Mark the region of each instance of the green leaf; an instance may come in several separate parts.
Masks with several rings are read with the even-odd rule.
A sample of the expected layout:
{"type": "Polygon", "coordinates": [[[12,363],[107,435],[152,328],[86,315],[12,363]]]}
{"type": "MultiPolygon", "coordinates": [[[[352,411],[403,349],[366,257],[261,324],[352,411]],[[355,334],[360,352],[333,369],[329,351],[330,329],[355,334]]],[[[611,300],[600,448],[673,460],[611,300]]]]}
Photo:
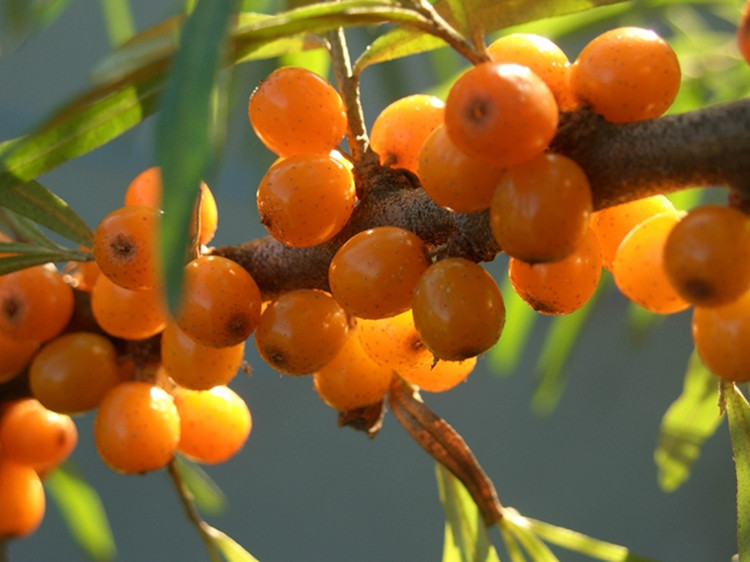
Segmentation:
{"type": "Polygon", "coordinates": [[[55,250],[36,247],[39,249],[22,254],[8,256],[0,258],[0,275],[2,275],[35,266],[55,262],[80,261],[88,261],[92,255],[90,254],[73,250],[55,250]]]}
{"type": "Polygon", "coordinates": [[[183,268],[191,242],[191,227],[194,205],[199,192],[200,183],[212,165],[214,150],[211,140],[211,99],[218,70],[232,0],[201,0],[187,20],[182,33],[181,45],[160,104],[161,109],[156,131],[157,155],[162,172],[164,213],[162,221],[161,250],[170,308],[174,310],[177,306],[181,289],[183,268]]]}
{"type": "Polygon", "coordinates": [[[506,533],[514,537],[531,558],[534,562],[558,562],[558,558],[554,554],[549,548],[537,535],[534,530],[530,529],[529,521],[515,510],[506,508],[503,519],[500,520],[498,524],[505,529],[506,533]]]}
{"type": "Polygon", "coordinates": [[[738,551],[740,562],[747,562],[750,558],[750,406],[744,396],[735,385],[727,382],[722,382],[722,388],[727,410],[732,446],[735,462],[737,485],[737,529],[738,551]]]}
{"type": "Polygon", "coordinates": [[[32,32],[41,30],[49,26],[62,14],[69,4],[71,0],[47,0],[43,1],[15,0],[0,0],[0,56],[12,51],[32,32]]]}
{"type": "Polygon", "coordinates": [[[110,43],[113,47],[123,43],[133,36],[135,28],[129,2],[128,0],[100,0],[110,43]]]}
{"type": "Polygon", "coordinates": [[[199,510],[210,515],[217,515],[221,513],[226,509],[227,503],[227,499],[223,492],[208,474],[198,465],[182,457],[176,456],[176,466],[181,479],[192,495],[199,510]]]}
{"type": "Polygon", "coordinates": [[[248,552],[238,543],[233,539],[221,531],[207,524],[203,526],[206,533],[216,545],[227,562],[258,562],[258,560],[248,552]]]}
{"type": "Polygon", "coordinates": [[[447,518],[443,562],[453,561],[468,562],[499,562],[499,557],[490,541],[482,517],[473,500],[462,483],[441,464],[436,463],[436,472],[439,494],[447,518]]]}
{"type": "Polygon", "coordinates": [[[659,484],[662,490],[669,492],[676,490],[689,476],[694,463],[700,455],[702,445],[717,429],[721,421],[721,416],[718,405],[719,395],[717,379],[702,363],[696,352],[693,352],[688,363],[682,393],[668,409],[662,419],[658,441],[654,456],[657,467],[659,484]]]}
{"type": "Polygon", "coordinates": [[[509,374],[514,371],[520,360],[534,325],[539,316],[515,291],[506,276],[503,280],[501,288],[506,309],[506,326],[500,340],[490,351],[488,355],[489,367],[497,374],[509,374]]]}
{"type": "Polygon", "coordinates": [[[44,481],[47,492],[59,510],[74,539],[92,560],[100,562],[114,560],[116,552],[114,541],[111,529],[99,495],[82,477],[66,464],[47,475],[44,481]]]}

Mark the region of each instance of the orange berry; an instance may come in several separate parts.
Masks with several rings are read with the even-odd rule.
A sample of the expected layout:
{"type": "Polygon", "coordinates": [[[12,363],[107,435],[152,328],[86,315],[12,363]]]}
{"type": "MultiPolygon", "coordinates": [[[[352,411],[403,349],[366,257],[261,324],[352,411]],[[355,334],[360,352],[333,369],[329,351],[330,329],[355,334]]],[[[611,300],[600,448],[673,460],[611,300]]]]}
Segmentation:
{"type": "Polygon", "coordinates": [[[39,342],[32,340],[18,340],[7,337],[4,333],[0,332],[0,383],[10,380],[21,374],[36,352],[39,347],[39,342]]]}
{"type": "Polygon", "coordinates": [[[387,367],[383,367],[374,362],[365,352],[354,329],[342,347],[330,362],[314,373],[313,378],[315,388],[322,400],[331,407],[339,411],[348,411],[374,404],[383,399],[389,389],[392,378],[392,370],[387,367]]]}
{"type": "Polygon", "coordinates": [[[172,458],[177,450],[180,437],[180,419],[173,397],[161,388],[150,383],[139,381],[130,381],[119,384],[110,390],[99,405],[94,422],[94,440],[100,456],[109,467],[118,472],[125,473],[142,473],[156,470],[165,466],[172,458]]]}
{"type": "Polygon", "coordinates": [[[575,109],[577,103],[570,89],[568,78],[569,61],[565,53],[552,41],[545,37],[528,33],[514,33],[498,38],[487,47],[487,53],[493,63],[513,63],[528,67],[547,84],[554,96],[557,103],[561,110],[568,111],[575,109]]]}
{"type": "Polygon", "coordinates": [[[599,210],[592,213],[590,217],[590,225],[599,242],[604,267],[610,271],[618,247],[627,234],[636,226],[651,216],[662,212],[675,211],[674,205],[665,195],[655,195],[646,198],[635,200],[599,210]]]}
{"type": "Polygon", "coordinates": [[[483,210],[489,207],[496,186],[505,168],[489,164],[458,149],[448,135],[444,125],[439,125],[425,140],[419,153],[417,173],[424,191],[439,205],[457,212],[474,212],[483,210]]]}
{"type": "Polygon", "coordinates": [[[668,278],[681,297],[692,304],[703,306],[716,306],[728,303],[740,297],[750,286],[750,219],[742,212],[734,208],[715,205],[706,205],[692,210],[677,223],[669,234],[664,249],[664,264],[668,278]]]}
{"type": "Polygon", "coordinates": [[[418,386],[421,390],[429,392],[443,392],[452,389],[465,380],[473,370],[477,361],[477,357],[471,357],[461,361],[451,361],[439,360],[433,365],[421,365],[411,368],[403,369],[397,372],[402,378],[411,384],[418,386]]]}
{"type": "Polygon", "coordinates": [[[509,278],[516,293],[535,310],[543,314],[554,315],[569,314],[581,308],[593,295],[599,283],[602,265],[600,248],[594,234],[589,230],[583,242],[572,254],[557,262],[530,264],[511,257],[509,264],[509,278]]]}
{"type": "Polygon", "coordinates": [[[329,268],[329,284],[334,297],[349,313],[362,318],[381,318],[395,315],[409,309],[415,284],[430,263],[425,245],[417,235],[407,230],[396,227],[384,226],[363,231],[350,238],[334,255],[329,268]]]}
{"type": "Polygon", "coordinates": [[[493,196],[490,209],[491,228],[495,239],[505,253],[515,258],[531,263],[559,261],[572,253],[582,242],[588,229],[589,217],[592,210],[592,197],[590,187],[584,172],[572,159],[556,154],[543,154],[528,162],[508,168],[501,177],[493,196]]]}
{"type": "Polygon", "coordinates": [[[623,27],[610,30],[598,36],[586,45],[571,68],[570,82],[575,95],[610,122],[620,123],[637,121],[659,117],[670,107],[679,90],[681,75],[678,59],[669,44],[651,30],[634,27],[623,27]]]}
{"type": "Polygon", "coordinates": [[[463,360],[484,353],[498,341],[505,322],[505,309],[503,299],[496,282],[488,272],[478,264],[462,258],[447,258],[433,264],[420,278],[414,291],[412,311],[416,328],[423,342],[438,358],[453,361],[463,360]]]}
{"type": "Polygon", "coordinates": [[[668,279],[664,264],[664,246],[671,230],[685,213],[666,212],[652,216],[630,231],[618,248],[613,265],[613,274],[616,285],[628,299],[654,313],[667,314],[678,312],[688,308],[689,304],[677,293],[668,279]]]}
{"type": "Polygon", "coordinates": [[[377,363],[382,366],[388,367],[398,372],[423,366],[432,367],[434,360],[433,354],[423,343],[415,327],[411,309],[392,317],[372,320],[362,319],[357,319],[357,334],[366,353],[377,363]]]}
{"type": "Polygon", "coordinates": [[[69,280],[71,286],[79,290],[91,293],[93,286],[100,274],[100,270],[94,259],[81,262],[69,262],[64,271],[69,280]]]}
{"type": "Polygon", "coordinates": [[[203,344],[198,342],[182,331],[176,323],[169,321],[161,337],[161,353],[162,363],[169,376],[179,385],[196,390],[205,390],[218,385],[226,384],[235,376],[243,361],[245,341],[232,346],[219,348],[203,344]]]}
{"type": "Polygon", "coordinates": [[[251,125],[262,142],[272,151],[281,156],[327,152],[336,147],[343,138],[347,125],[345,109],[340,96],[330,83],[311,71],[296,67],[283,67],[276,70],[260,83],[250,97],[248,111],[251,125]]]}
{"type": "MultiPolygon", "coordinates": [[[[162,187],[161,172],[159,167],[151,167],[142,172],[131,181],[125,193],[124,205],[144,205],[160,209],[162,208],[162,187]]],[[[199,243],[204,245],[211,241],[216,231],[218,224],[218,208],[214,197],[206,182],[201,182],[199,217],[200,222],[199,235],[199,243]]]]}
{"type": "Polygon", "coordinates": [[[415,94],[397,100],[383,109],[373,123],[370,133],[370,146],[379,155],[381,164],[396,168],[402,168],[417,173],[417,156],[424,141],[436,127],[443,122],[444,102],[435,96],[423,94],[415,94]]]}
{"type": "Polygon", "coordinates": [[[118,371],[116,351],[111,341],[106,337],[99,334],[86,332],[71,332],[63,335],[44,345],[31,362],[29,369],[29,383],[32,394],[47,408],[57,412],[72,414],[81,413],[92,409],[97,406],[105,394],[114,386],[120,382],[118,371]]]}
{"type": "Polygon", "coordinates": [[[477,65],[460,76],[450,89],[446,102],[445,113],[445,125],[451,139],[459,149],[496,166],[508,166],[530,160],[545,150],[556,132],[558,121],[558,107],[548,85],[527,67],[514,64],[497,64],[489,62],[477,65]]]}
{"type": "Polygon", "coordinates": [[[72,317],[74,309],[74,297],[72,289],[54,268],[39,265],[0,276],[0,332],[11,339],[45,342],[60,334],[72,317]]]}
{"type": "Polygon", "coordinates": [[[217,386],[208,390],[198,391],[177,387],[173,393],[180,420],[180,439],[178,447],[179,452],[195,462],[213,464],[225,462],[237,453],[247,440],[252,428],[251,414],[245,401],[231,389],[225,386],[217,386]]]}
{"type": "Polygon", "coordinates": [[[0,420],[0,448],[3,458],[32,467],[38,472],[48,471],[62,463],[71,453],[76,446],[78,437],[76,426],[70,416],[49,410],[33,397],[15,401],[8,404],[0,420]]]}
{"type": "Polygon", "coordinates": [[[0,538],[24,537],[33,533],[39,526],[43,519],[45,511],[45,494],[40,478],[32,467],[14,462],[8,459],[0,458],[0,514],[0,538]]]}
{"type": "Polygon", "coordinates": [[[218,256],[201,256],[189,262],[185,269],[182,295],[176,319],[177,323],[185,333],[202,344],[217,347],[229,347],[239,344],[249,337],[257,325],[261,315],[261,299],[260,290],[249,272],[230,259],[218,256]]]}
{"type": "Polygon", "coordinates": [[[162,331],[166,325],[168,314],[163,289],[159,287],[137,290],[130,290],[118,285],[102,274],[97,280],[92,290],[90,303],[93,315],[101,329],[110,335],[129,340],[145,339],[155,335],[162,331]]]}
{"type": "Polygon", "coordinates": [[[260,355],[270,366],[283,373],[294,375],[309,374],[319,369],[329,362],[346,341],[349,325],[346,312],[330,294],[323,291],[310,289],[300,289],[287,292],[270,302],[263,312],[255,334],[255,342],[260,355]]]}
{"type": "Polygon", "coordinates": [[[96,228],[94,235],[93,255],[102,273],[120,286],[133,290],[151,288],[162,285],[159,269],[157,241],[157,233],[161,212],[156,208],[140,205],[120,207],[107,215],[96,228]]]}
{"type": "Polygon", "coordinates": [[[277,160],[262,178],[257,191],[257,204],[261,222],[275,238],[287,246],[306,247],[321,244],[336,235],[350,218],[356,200],[354,181],[350,167],[335,153],[317,153],[296,155],[277,160]]]}
{"type": "Polygon", "coordinates": [[[750,64],[750,2],[746,2],[742,11],[737,31],[737,43],[741,54],[747,63],[750,64]]]}

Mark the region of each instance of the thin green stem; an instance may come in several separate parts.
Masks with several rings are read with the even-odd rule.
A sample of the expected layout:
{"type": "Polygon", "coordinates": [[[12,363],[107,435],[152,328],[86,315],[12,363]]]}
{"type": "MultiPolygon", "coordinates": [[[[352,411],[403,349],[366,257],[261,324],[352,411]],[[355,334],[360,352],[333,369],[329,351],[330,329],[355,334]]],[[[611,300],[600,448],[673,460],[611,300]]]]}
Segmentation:
{"type": "Polygon", "coordinates": [[[103,14],[110,43],[113,48],[119,46],[124,43],[134,35],[135,29],[130,5],[128,0],[101,0],[103,14]]]}

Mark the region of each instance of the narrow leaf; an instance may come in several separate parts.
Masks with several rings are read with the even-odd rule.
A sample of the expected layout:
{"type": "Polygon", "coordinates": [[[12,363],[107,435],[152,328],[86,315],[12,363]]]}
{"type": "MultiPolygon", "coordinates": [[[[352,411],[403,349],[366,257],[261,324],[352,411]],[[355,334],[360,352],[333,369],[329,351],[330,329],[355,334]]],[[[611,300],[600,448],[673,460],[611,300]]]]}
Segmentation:
{"type": "Polygon", "coordinates": [[[117,46],[125,42],[134,34],[135,28],[132,13],[130,7],[129,0],[100,0],[102,7],[103,14],[111,46],[117,46]]]}
{"type": "Polygon", "coordinates": [[[750,560],[750,406],[745,397],[734,384],[723,382],[722,387],[728,416],[730,433],[735,462],[737,485],[737,529],[738,553],[740,562],[746,562],[750,560]]]}
{"type": "Polygon", "coordinates": [[[436,473],[440,500],[446,514],[447,524],[446,529],[450,534],[446,533],[444,556],[443,561],[447,560],[446,556],[455,556],[455,552],[460,553],[460,562],[499,562],[499,558],[489,539],[488,534],[481,515],[475,503],[461,482],[440,464],[436,462],[436,473]]]}
{"type": "Polygon", "coordinates": [[[82,252],[70,250],[69,251],[61,250],[39,249],[40,250],[27,253],[8,256],[0,258],[0,275],[2,275],[35,266],[55,262],[80,261],[86,261],[90,258],[90,254],[82,252]]]}
{"type": "Polygon", "coordinates": [[[539,316],[513,289],[507,277],[505,277],[502,284],[501,291],[503,295],[506,309],[506,326],[499,342],[489,351],[488,358],[490,367],[497,375],[509,374],[513,372],[521,358],[534,325],[539,316]]]}
{"type": "Polygon", "coordinates": [[[51,473],[44,480],[46,490],[60,512],[74,539],[92,560],[100,562],[114,560],[116,552],[114,541],[111,529],[99,495],[91,486],[68,466],[64,465],[51,473]]]}
{"type": "Polygon", "coordinates": [[[223,492],[208,474],[199,466],[178,455],[176,458],[176,465],[181,479],[192,495],[199,510],[210,515],[218,515],[226,509],[227,503],[227,499],[223,492]]]}
{"type": "Polygon", "coordinates": [[[214,154],[211,138],[211,97],[220,63],[220,57],[231,5],[231,0],[200,0],[187,21],[182,33],[179,51],[161,102],[161,110],[156,132],[158,160],[162,169],[164,213],[162,223],[161,249],[170,308],[175,310],[181,289],[183,268],[191,240],[191,221],[200,183],[211,166],[214,154]]]}
{"type": "Polygon", "coordinates": [[[527,553],[534,562],[558,562],[558,559],[545,543],[539,538],[535,532],[531,529],[527,519],[523,517],[516,511],[512,509],[507,509],[504,518],[498,523],[503,527],[514,537],[527,553]]]}
{"type": "Polygon", "coordinates": [[[722,420],[718,405],[719,395],[717,379],[703,364],[697,354],[693,352],[688,363],[682,393],[670,406],[662,418],[657,446],[654,455],[658,473],[658,481],[662,490],[669,492],[676,490],[689,476],[694,463],[700,455],[702,446],[706,439],[713,435],[722,420]]]}
{"type": "Polygon", "coordinates": [[[258,562],[258,560],[248,552],[238,543],[233,539],[221,531],[209,525],[205,525],[204,528],[206,532],[211,538],[216,545],[227,562],[258,562]]]}

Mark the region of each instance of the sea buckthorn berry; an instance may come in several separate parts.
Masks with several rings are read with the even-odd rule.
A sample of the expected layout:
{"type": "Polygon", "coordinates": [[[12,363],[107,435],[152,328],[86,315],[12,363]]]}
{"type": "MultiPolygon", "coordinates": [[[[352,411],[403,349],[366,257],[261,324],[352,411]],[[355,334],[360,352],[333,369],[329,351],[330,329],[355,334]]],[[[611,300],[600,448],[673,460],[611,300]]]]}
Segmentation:
{"type": "Polygon", "coordinates": [[[543,154],[526,163],[508,168],[501,177],[493,196],[490,209],[491,228],[495,239],[506,254],[529,263],[559,261],[572,253],[582,242],[587,232],[592,205],[592,197],[589,183],[582,169],[572,159],[556,154],[543,154]]]}
{"type": "Polygon", "coordinates": [[[652,216],[630,231],[618,248],[613,265],[613,274],[616,285],[628,299],[654,313],[667,314],[678,312],[688,308],[689,304],[677,293],[668,279],[664,264],[664,248],[667,237],[674,226],[685,213],[666,212],[652,216]]]}
{"type": "Polygon", "coordinates": [[[118,371],[116,351],[111,341],[103,335],[87,332],[71,332],[58,337],[44,345],[31,362],[29,369],[29,383],[32,394],[47,408],[57,412],[72,414],[85,412],[97,406],[105,394],[114,386],[120,382],[118,371]]]}
{"type": "Polygon", "coordinates": [[[351,169],[336,152],[296,155],[277,160],[269,169],[261,180],[257,193],[257,205],[261,221],[273,237],[286,245],[296,247],[307,247],[321,244],[336,235],[350,218],[355,202],[355,188],[351,169]]]}
{"type": "Polygon", "coordinates": [[[153,207],[141,205],[123,206],[108,214],[100,223],[94,233],[93,255],[102,273],[119,285],[128,289],[135,290],[150,288],[162,285],[158,259],[157,236],[161,211],[153,207]]]}
{"type": "Polygon", "coordinates": [[[635,227],[648,218],[658,213],[675,211],[675,207],[669,199],[663,195],[656,195],[635,200],[593,212],[590,217],[590,225],[598,240],[602,254],[603,266],[610,271],[618,247],[627,234],[635,227]]]}
{"type": "Polygon", "coordinates": [[[431,265],[419,280],[414,291],[412,311],[416,328],[423,342],[438,358],[453,361],[458,361],[476,356],[488,350],[498,341],[505,322],[505,306],[497,284],[490,274],[480,265],[462,258],[446,258],[431,265]]]}
{"type": "Polygon", "coordinates": [[[750,2],[745,2],[738,26],[737,33],[737,41],[740,53],[748,64],[750,64],[750,2]]]}
{"type": "Polygon", "coordinates": [[[39,342],[32,340],[19,340],[13,339],[0,332],[0,383],[10,380],[21,374],[36,352],[39,347],[39,342]]]}
{"type": "Polygon", "coordinates": [[[696,306],[693,311],[692,324],[692,334],[697,352],[708,369],[720,378],[736,382],[750,382],[750,290],[734,301],[724,305],[713,307],[696,306]]]}
{"type": "Polygon", "coordinates": [[[245,342],[227,347],[217,348],[200,343],[183,332],[175,322],[169,321],[161,337],[161,353],[162,363],[169,376],[179,385],[196,390],[205,390],[218,385],[226,384],[235,376],[243,361],[245,342]]]}
{"type": "MultiPolygon", "coordinates": [[[[162,209],[162,183],[160,167],[151,167],[138,174],[131,182],[126,190],[124,201],[124,205],[144,205],[162,209]]],[[[208,244],[212,239],[217,229],[218,223],[218,208],[212,192],[205,182],[200,183],[200,197],[199,216],[200,224],[198,240],[200,244],[208,244]]]]}
{"type": "Polygon", "coordinates": [[[667,42],[651,30],[634,27],[623,27],[604,32],[586,45],[577,58],[571,69],[571,87],[575,95],[610,122],[620,123],[637,121],[659,117],[669,108],[678,93],[681,77],[680,66],[676,55],[667,42]]]}
{"type": "Polygon", "coordinates": [[[419,153],[417,173],[424,191],[439,205],[457,212],[475,212],[489,208],[495,188],[505,168],[489,164],[458,149],[447,134],[444,125],[440,125],[425,140],[419,153]]]}
{"type": "Polygon", "coordinates": [[[509,166],[532,159],[547,148],[556,131],[558,123],[558,107],[548,85],[527,67],[514,64],[497,64],[489,62],[476,65],[459,77],[450,90],[446,101],[445,114],[445,123],[448,134],[459,149],[496,166],[509,166]]]}
{"type": "Polygon", "coordinates": [[[250,410],[244,400],[227,386],[217,386],[208,390],[198,391],[177,387],[173,393],[180,420],[180,437],[178,451],[193,461],[208,464],[222,463],[234,456],[246,442],[251,431],[252,421],[250,410]]]}
{"type": "Polygon", "coordinates": [[[9,403],[0,419],[0,448],[3,458],[33,467],[37,472],[45,472],[59,465],[71,454],[77,443],[78,436],[76,426],[70,416],[49,410],[34,398],[26,398],[9,403]]]}
{"type": "Polygon", "coordinates": [[[54,268],[41,265],[17,271],[0,276],[0,331],[9,338],[21,340],[29,339],[39,342],[45,342],[60,334],[72,317],[74,309],[74,297],[72,289],[54,268]]]}
{"type": "Polygon", "coordinates": [[[177,323],[185,333],[202,344],[217,347],[231,347],[244,341],[253,332],[259,321],[261,312],[261,299],[260,290],[249,272],[232,260],[219,256],[200,256],[189,263],[185,268],[182,294],[176,318],[177,323]]]}
{"type": "Polygon", "coordinates": [[[706,205],[692,210],[675,225],[667,238],[664,250],[664,264],[669,280],[682,298],[694,305],[715,306],[728,303],[738,298],[750,287],[750,218],[738,209],[715,205],[706,205]]]}
{"type": "Polygon", "coordinates": [[[390,368],[381,366],[376,363],[366,354],[354,329],[350,334],[343,346],[330,362],[313,374],[314,385],[321,399],[329,406],[339,411],[347,411],[371,405],[376,403],[383,399],[389,389],[393,374],[390,368]]]}
{"type": "Polygon", "coordinates": [[[435,96],[423,94],[415,94],[398,100],[385,107],[375,120],[370,131],[370,146],[379,156],[381,164],[396,168],[402,168],[417,173],[417,156],[424,141],[435,128],[443,122],[444,102],[435,96]]]}
{"type": "MultiPolygon", "coordinates": [[[[65,275],[72,287],[81,291],[90,293],[96,281],[100,274],[100,270],[94,259],[81,262],[69,262],[64,271],[65,275]]],[[[83,251],[88,249],[81,248],[83,251]]]]}
{"type": "Polygon", "coordinates": [[[8,459],[0,457],[0,510],[0,538],[24,537],[33,533],[39,526],[43,519],[45,511],[45,496],[43,486],[39,476],[32,467],[14,462],[8,459]]]}
{"type": "Polygon", "coordinates": [[[396,227],[384,226],[363,231],[350,238],[334,255],[329,268],[329,281],[332,295],[349,313],[362,318],[382,318],[395,315],[409,309],[415,284],[430,263],[425,245],[417,235],[407,230],[396,227]]]}
{"type": "Polygon", "coordinates": [[[255,334],[255,342],[260,356],[273,368],[283,373],[294,375],[310,374],[328,363],[343,345],[347,338],[349,323],[346,312],[330,294],[324,291],[309,289],[299,289],[286,292],[270,302],[263,312],[255,334]]]}
{"type": "Polygon", "coordinates": [[[477,361],[476,356],[460,361],[453,361],[437,360],[434,364],[417,366],[400,370],[398,373],[403,379],[427,392],[444,392],[452,389],[465,380],[473,370],[477,361]]]}
{"type": "Polygon", "coordinates": [[[145,339],[155,335],[162,331],[166,325],[168,317],[167,307],[164,293],[161,287],[138,290],[130,290],[118,285],[102,274],[97,280],[91,292],[91,309],[97,323],[102,330],[110,335],[129,340],[145,339]]]}
{"type": "Polygon", "coordinates": [[[180,438],[180,419],[173,397],[163,389],[150,383],[141,381],[131,381],[121,383],[110,390],[102,401],[97,410],[94,422],[94,439],[99,455],[106,464],[115,471],[128,474],[149,472],[162,468],[172,459],[177,449],[180,438]]]}
{"type": "Polygon", "coordinates": [[[283,67],[276,70],[260,83],[250,97],[248,111],[251,125],[262,142],[272,151],[280,156],[328,152],[340,143],[346,131],[346,114],[342,99],[330,83],[315,73],[299,67],[283,67]]]}
{"type": "Polygon", "coordinates": [[[487,53],[493,63],[512,63],[528,67],[547,84],[554,96],[557,103],[561,110],[568,111],[575,109],[577,102],[570,89],[568,71],[570,64],[568,58],[561,48],[548,38],[530,33],[514,33],[498,38],[487,47],[487,53]]]}
{"type": "Polygon", "coordinates": [[[379,365],[389,367],[398,372],[423,366],[432,367],[434,362],[434,355],[423,343],[415,327],[411,309],[392,317],[372,320],[357,319],[357,334],[366,353],[379,365]]]}
{"type": "Polygon", "coordinates": [[[514,258],[509,259],[509,278],[514,289],[520,297],[539,313],[550,315],[560,315],[572,313],[586,304],[593,295],[600,280],[602,265],[600,248],[594,234],[589,230],[583,242],[572,254],[557,262],[530,264],[514,258]]]}

